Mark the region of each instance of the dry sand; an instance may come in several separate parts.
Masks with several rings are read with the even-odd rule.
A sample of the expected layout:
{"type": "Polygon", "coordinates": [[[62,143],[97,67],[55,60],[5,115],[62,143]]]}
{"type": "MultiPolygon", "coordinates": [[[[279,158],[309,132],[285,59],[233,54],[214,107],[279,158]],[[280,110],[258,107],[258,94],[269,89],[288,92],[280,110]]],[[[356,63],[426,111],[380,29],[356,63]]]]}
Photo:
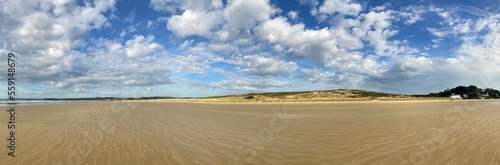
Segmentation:
{"type": "MultiPolygon", "coordinates": [[[[1,148],[0,164],[188,164],[448,164],[452,165],[463,164],[500,164],[500,101],[452,101],[378,102],[315,103],[178,103],[174,102],[158,103],[110,102],[84,104],[18,106],[17,121],[16,158],[7,157],[7,140],[0,141],[1,148]]],[[[7,112],[3,111],[0,116],[5,126],[1,126],[0,133],[2,138],[7,139],[7,112]]]]}

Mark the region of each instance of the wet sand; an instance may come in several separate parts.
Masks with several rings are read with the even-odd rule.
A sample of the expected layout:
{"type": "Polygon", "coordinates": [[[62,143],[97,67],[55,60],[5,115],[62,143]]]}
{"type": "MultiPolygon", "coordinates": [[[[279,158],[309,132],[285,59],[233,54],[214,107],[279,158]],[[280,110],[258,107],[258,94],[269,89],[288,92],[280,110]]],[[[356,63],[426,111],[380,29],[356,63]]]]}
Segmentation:
{"type": "MultiPolygon", "coordinates": [[[[318,103],[191,103],[169,102],[163,103],[109,102],[86,104],[74,104],[18,106],[16,116],[16,157],[12,158],[7,155],[8,140],[0,141],[1,149],[0,164],[47,164],[51,165],[64,164],[451,164],[500,164],[500,100],[488,100],[464,101],[457,101],[360,102],[318,103]]],[[[0,136],[7,140],[7,124],[8,114],[5,110],[0,113],[4,126],[0,126],[0,136]]]]}

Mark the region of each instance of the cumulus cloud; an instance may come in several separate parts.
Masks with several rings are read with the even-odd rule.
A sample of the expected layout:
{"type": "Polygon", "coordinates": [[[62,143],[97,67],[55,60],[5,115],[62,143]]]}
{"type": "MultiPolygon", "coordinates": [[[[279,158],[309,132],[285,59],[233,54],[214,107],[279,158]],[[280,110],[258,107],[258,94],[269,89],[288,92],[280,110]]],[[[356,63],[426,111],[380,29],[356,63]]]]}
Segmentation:
{"type": "Polygon", "coordinates": [[[305,25],[301,24],[297,24],[293,25],[287,22],[286,18],[278,17],[273,19],[265,21],[256,29],[256,33],[261,39],[273,44],[281,45],[286,47],[284,51],[289,55],[293,57],[305,57],[310,59],[314,62],[321,65],[326,62],[325,58],[328,58],[329,54],[326,53],[329,51],[341,51],[336,47],[337,43],[333,40],[332,33],[326,28],[319,30],[309,30],[305,29],[305,25]]]}
{"type": "Polygon", "coordinates": [[[200,11],[187,10],[181,15],[177,15],[173,16],[168,20],[167,25],[167,29],[173,32],[176,36],[181,37],[185,37],[190,35],[194,35],[203,36],[208,38],[212,36],[212,31],[216,26],[220,24],[221,18],[221,12],[215,11],[208,12],[200,11]]]}
{"type": "Polygon", "coordinates": [[[270,77],[246,78],[242,77],[241,77],[234,77],[232,78],[227,80],[223,80],[218,82],[212,82],[207,86],[219,88],[227,90],[232,90],[248,92],[256,92],[263,91],[270,88],[280,88],[292,85],[288,82],[284,81],[280,81],[270,77]]]}
{"type": "Polygon", "coordinates": [[[296,63],[292,62],[287,62],[274,58],[269,58],[258,55],[249,55],[245,56],[240,56],[236,57],[236,59],[235,63],[240,66],[244,68],[243,71],[253,75],[262,76],[280,76],[289,74],[289,73],[294,71],[298,68],[297,67],[296,63]]]}
{"type": "MultiPolygon", "coordinates": [[[[371,77],[365,86],[376,86],[385,91],[401,91],[408,93],[417,93],[438,91],[443,89],[443,86],[451,87],[459,85],[476,85],[483,88],[488,87],[498,88],[498,86],[494,83],[500,81],[499,65],[500,63],[500,50],[496,45],[500,43],[499,22],[493,20],[499,20],[500,15],[496,14],[474,21],[457,21],[456,27],[468,26],[473,27],[484,27],[479,30],[487,32],[483,39],[473,39],[475,40],[464,39],[450,57],[437,57],[397,56],[393,59],[398,62],[380,77],[371,77]],[[407,89],[402,90],[400,88],[407,89]]],[[[470,30],[461,35],[478,35],[478,33],[470,30]]],[[[433,30],[429,30],[431,34],[438,36],[447,36],[440,34],[433,30]]],[[[463,33],[460,31],[454,31],[454,33],[463,33]]]]}
{"type": "Polygon", "coordinates": [[[227,6],[224,11],[224,16],[227,21],[226,29],[236,31],[243,29],[247,29],[253,26],[259,21],[261,21],[270,17],[270,15],[274,14],[277,10],[271,7],[268,0],[255,0],[251,1],[243,0],[229,0],[227,6]]]}
{"type": "Polygon", "coordinates": [[[416,23],[416,22],[424,20],[423,15],[428,12],[424,6],[416,6],[412,5],[408,7],[407,7],[402,11],[398,14],[405,19],[405,24],[410,25],[416,23]]]}
{"type": "Polygon", "coordinates": [[[65,79],[68,73],[75,67],[80,67],[72,63],[72,61],[83,54],[73,49],[86,45],[80,37],[93,29],[101,29],[109,26],[108,19],[103,13],[113,9],[116,2],[113,0],[101,0],[90,2],[86,2],[84,6],[80,6],[72,1],[31,1],[21,0],[19,1],[8,1],[1,4],[10,7],[2,7],[1,10],[2,29],[0,33],[1,42],[6,43],[3,49],[18,54],[19,59],[23,61],[24,68],[18,71],[20,78],[29,82],[37,82],[49,80],[60,80],[65,79]]]}
{"type": "Polygon", "coordinates": [[[210,64],[219,61],[215,58],[211,60],[207,60],[213,55],[197,55],[189,54],[187,55],[179,55],[174,58],[170,60],[170,66],[174,66],[175,67],[171,67],[172,71],[182,73],[204,73],[211,70],[210,64]]]}
{"type": "MultiPolygon", "coordinates": [[[[500,57],[499,15],[479,8],[467,6],[463,8],[416,4],[391,8],[387,5],[379,6],[352,0],[299,0],[301,4],[311,9],[311,13],[300,13],[304,10],[293,9],[284,13],[279,7],[268,0],[195,1],[191,0],[150,0],[149,5],[159,16],[132,24],[141,13],[133,11],[117,11],[115,0],[97,0],[78,3],[74,1],[22,0],[5,2],[0,9],[0,53],[14,52],[19,55],[20,66],[19,77],[25,82],[43,84],[59,90],[84,93],[102,88],[118,89],[124,87],[131,87],[139,89],[152,89],[164,84],[179,83],[231,91],[253,91],[297,89],[304,85],[329,87],[354,88],[409,93],[440,90],[445,86],[475,84],[498,88],[500,57]],[[410,40],[415,36],[400,33],[408,33],[408,27],[424,25],[415,34],[426,33],[432,37],[423,46],[417,41],[410,40]],[[113,21],[119,12],[125,13],[123,21],[113,21]],[[202,80],[191,75],[212,75],[210,79],[202,80]],[[304,14],[311,14],[314,18],[309,20],[304,14]],[[439,51],[447,55],[438,56],[434,54],[439,51]],[[147,27],[147,33],[140,27],[147,27]],[[437,21],[424,21],[429,18],[437,21]],[[444,46],[451,50],[443,50],[444,46]]],[[[30,89],[28,93],[41,94],[46,90],[30,89]]]]}
{"type": "Polygon", "coordinates": [[[222,0],[170,0],[151,0],[149,4],[154,10],[164,12],[168,12],[174,14],[178,11],[193,10],[200,11],[204,10],[205,11],[219,9],[223,6],[222,0]]]}
{"type": "Polygon", "coordinates": [[[154,37],[136,36],[128,41],[112,40],[101,38],[93,42],[85,54],[77,53],[69,57],[70,68],[60,69],[65,71],[61,79],[49,79],[43,80],[43,82],[58,88],[78,89],[84,91],[87,89],[93,89],[106,86],[112,88],[117,88],[127,86],[151,86],[170,83],[167,73],[171,71],[166,67],[169,56],[159,50],[164,49],[153,41],[154,37]]]}
{"type": "Polygon", "coordinates": [[[147,27],[150,28],[152,27],[154,23],[153,22],[149,20],[147,23],[147,27]]]}
{"type": "Polygon", "coordinates": [[[298,16],[299,12],[297,11],[290,11],[287,15],[290,19],[294,20],[298,19],[298,16]]]}
{"type": "Polygon", "coordinates": [[[128,57],[134,57],[132,58],[139,57],[143,57],[154,52],[159,50],[163,47],[156,43],[153,43],[154,37],[155,36],[150,35],[145,38],[144,36],[140,35],[138,36],[134,36],[134,38],[126,42],[126,48],[125,50],[128,57]]]}
{"type": "Polygon", "coordinates": [[[307,82],[319,84],[327,84],[331,87],[336,87],[356,89],[362,87],[367,76],[363,76],[363,75],[346,72],[338,72],[334,73],[334,72],[325,71],[318,69],[301,69],[302,76],[298,76],[303,80],[307,82]]]}
{"type": "Polygon", "coordinates": [[[383,66],[372,59],[364,58],[356,49],[364,47],[363,40],[369,41],[377,49],[376,53],[380,54],[385,50],[390,49],[389,44],[386,40],[388,36],[393,35],[393,31],[383,29],[389,25],[384,20],[384,18],[378,18],[383,21],[373,21],[370,15],[362,22],[358,21],[352,24],[359,24],[367,27],[363,29],[359,28],[350,33],[348,31],[349,25],[335,29],[330,29],[326,28],[317,30],[305,29],[305,25],[299,24],[292,25],[286,21],[284,17],[279,17],[266,21],[258,27],[256,33],[260,38],[280,47],[284,47],[283,50],[288,58],[306,58],[318,66],[325,66],[337,69],[349,70],[354,72],[360,70],[358,63],[370,63],[370,65],[363,66],[368,72],[381,70],[383,66]],[[373,26],[375,27],[375,31],[367,31],[373,26]]]}
{"type": "Polygon", "coordinates": [[[317,69],[303,69],[299,70],[305,75],[303,76],[301,76],[303,80],[314,83],[328,83],[332,82],[335,78],[335,73],[329,72],[325,72],[321,70],[317,69]]]}
{"type": "Polygon", "coordinates": [[[379,55],[383,55],[387,51],[395,51],[397,42],[388,42],[387,40],[391,37],[398,33],[396,32],[398,31],[390,29],[392,16],[391,15],[391,11],[375,12],[373,11],[363,15],[364,19],[361,25],[362,28],[357,29],[355,33],[362,34],[366,32],[364,39],[370,42],[370,45],[374,47],[374,52],[379,55]],[[375,30],[370,30],[372,28],[375,30]]]}
{"type": "Polygon", "coordinates": [[[77,6],[75,2],[42,1],[38,2],[24,1],[9,1],[2,5],[9,6],[1,9],[3,14],[2,19],[4,20],[2,30],[2,40],[12,42],[16,47],[16,51],[20,52],[24,50],[41,50],[46,48],[55,47],[60,49],[69,50],[84,43],[78,38],[90,30],[103,28],[105,26],[109,25],[106,16],[102,14],[112,8],[116,4],[114,0],[107,1],[103,0],[99,1],[95,1],[93,5],[77,6]]]}
{"type": "Polygon", "coordinates": [[[34,3],[30,1],[13,1],[5,2],[13,8],[1,8],[2,14],[2,25],[9,25],[1,29],[1,40],[3,44],[2,52],[16,52],[19,63],[19,79],[25,82],[38,83],[48,85],[58,89],[66,90],[70,92],[88,92],[95,88],[106,87],[117,88],[127,86],[146,86],[169,83],[169,78],[162,74],[158,75],[152,73],[167,72],[162,63],[156,61],[155,57],[146,56],[152,54],[161,54],[162,46],[154,42],[154,37],[138,35],[127,41],[113,40],[101,38],[97,40],[84,42],[82,36],[95,29],[102,29],[109,26],[108,17],[103,13],[114,9],[115,1],[101,1],[86,2],[82,7],[71,1],[46,1],[34,3]],[[130,57],[141,57],[141,59],[134,59],[130,57]]]}
{"type": "Polygon", "coordinates": [[[136,16],[136,14],[135,9],[136,11],[135,6],[133,9],[129,14],[124,20],[124,22],[133,23],[136,16]]]}
{"type": "MultiPolygon", "coordinates": [[[[481,20],[474,22],[475,26],[480,26],[486,22],[487,29],[485,29],[487,33],[482,40],[464,40],[463,44],[457,49],[456,53],[458,56],[458,62],[462,63],[462,66],[467,66],[469,74],[472,76],[477,73],[481,73],[481,75],[477,75],[475,76],[480,82],[486,86],[494,86],[494,82],[500,81],[500,64],[500,48],[496,45],[500,44],[500,22],[497,20],[500,20],[500,14],[496,14],[481,20]]],[[[468,24],[470,22],[465,22],[468,24]]]]}
{"type": "Polygon", "coordinates": [[[359,4],[350,0],[325,0],[323,4],[319,7],[318,12],[320,14],[330,14],[339,13],[343,15],[356,15],[362,10],[362,6],[359,4]]]}

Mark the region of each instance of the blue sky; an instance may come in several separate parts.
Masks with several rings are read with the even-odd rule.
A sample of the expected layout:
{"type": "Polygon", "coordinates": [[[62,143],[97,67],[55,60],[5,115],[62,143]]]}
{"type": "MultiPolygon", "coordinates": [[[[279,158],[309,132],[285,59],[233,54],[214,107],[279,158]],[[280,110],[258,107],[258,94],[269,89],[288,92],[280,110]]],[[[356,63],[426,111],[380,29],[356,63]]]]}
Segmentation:
{"type": "MultiPolygon", "coordinates": [[[[178,0],[157,0],[145,1],[117,0],[76,1],[70,0],[8,0],[0,5],[0,53],[5,59],[9,51],[17,54],[17,96],[23,98],[68,97],[120,97],[171,96],[192,97],[247,93],[252,92],[318,90],[347,88],[406,94],[423,94],[461,85],[476,85],[483,88],[489,87],[500,89],[500,0],[463,1],[441,0],[399,0],[377,1],[345,0],[291,0],[287,1],[265,0],[230,0],[226,1],[178,0]]],[[[1,79],[7,79],[6,75],[0,75],[1,79]]],[[[0,90],[6,93],[6,87],[0,90]]]]}

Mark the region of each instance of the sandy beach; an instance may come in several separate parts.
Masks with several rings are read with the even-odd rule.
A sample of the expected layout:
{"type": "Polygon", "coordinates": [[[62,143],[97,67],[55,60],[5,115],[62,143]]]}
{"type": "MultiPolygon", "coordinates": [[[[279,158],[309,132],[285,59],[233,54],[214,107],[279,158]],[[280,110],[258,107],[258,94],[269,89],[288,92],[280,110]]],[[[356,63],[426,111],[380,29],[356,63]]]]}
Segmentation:
{"type": "MultiPolygon", "coordinates": [[[[7,156],[8,141],[2,140],[0,164],[46,164],[50,165],[67,164],[330,164],[466,164],[500,164],[500,100],[460,100],[454,101],[357,102],[317,103],[216,103],[162,102],[106,102],[86,104],[71,104],[18,106],[16,117],[16,158],[7,156]]],[[[0,133],[4,140],[8,138],[7,126],[0,126],[0,133]]],[[[0,119],[8,119],[8,113],[4,111],[0,113],[0,119]]]]}

